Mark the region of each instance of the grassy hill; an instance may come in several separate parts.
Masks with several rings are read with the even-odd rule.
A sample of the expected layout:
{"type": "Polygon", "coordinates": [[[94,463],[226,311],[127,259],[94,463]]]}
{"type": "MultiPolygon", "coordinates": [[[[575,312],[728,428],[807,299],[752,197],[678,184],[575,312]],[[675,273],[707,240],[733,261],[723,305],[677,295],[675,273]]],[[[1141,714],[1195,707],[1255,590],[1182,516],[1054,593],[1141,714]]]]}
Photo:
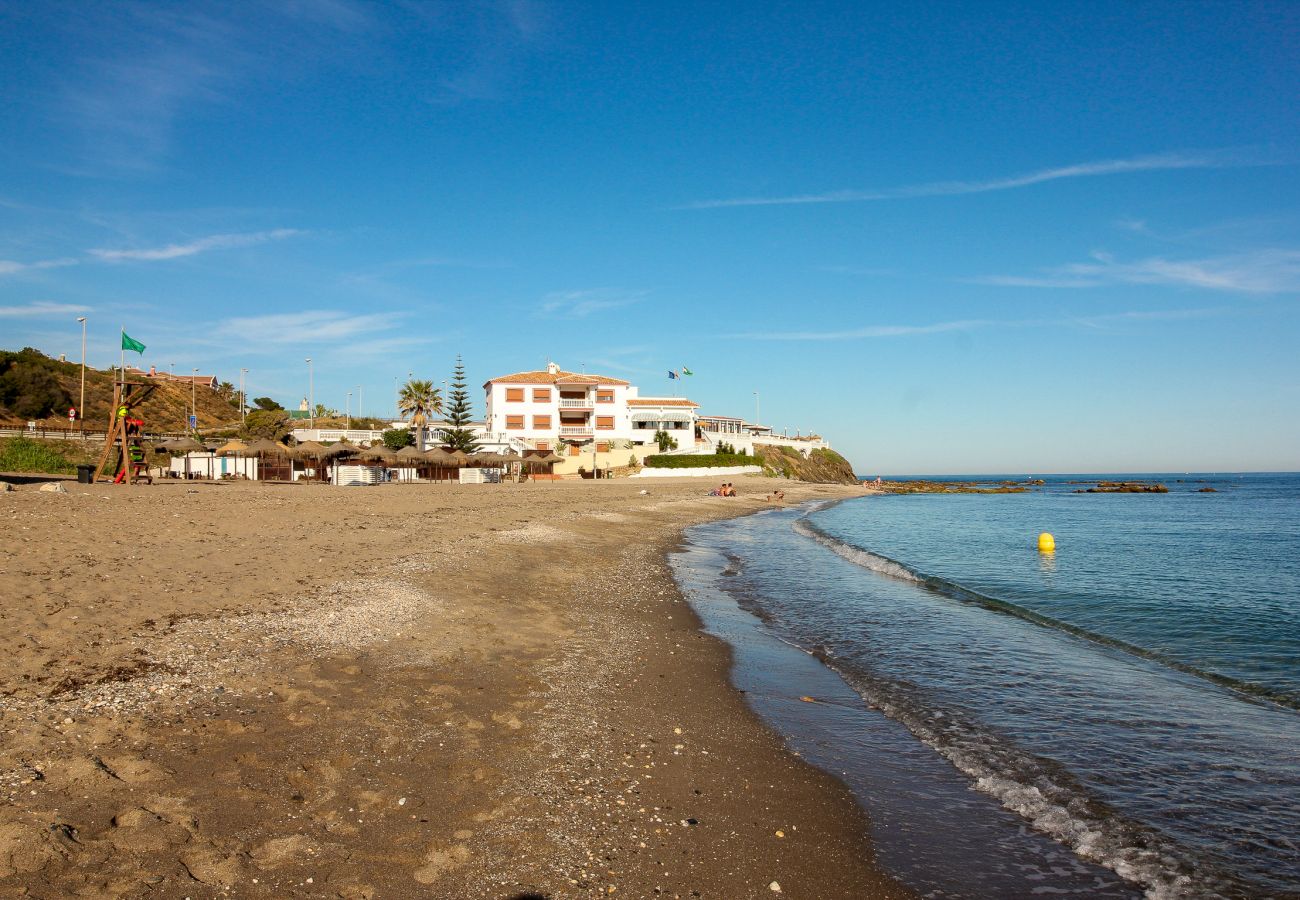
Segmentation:
{"type": "MultiPolygon", "coordinates": [[[[67,425],[67,408],[77,405],[80,392],[80,363],[61,362],[29,348],[18,352],[0,350],[0,424],[19,425],[34,420],[53,426],[67,425]]],[[[185,431],[191,403],[191,386],[140,378],[134,379],[145,384],[143,399],[133,407],[148,430],[185,431]]],[[[94,369],[88,366],[86,370],[86,400],[83,420],[87,429],[102,429],[108,424],[113,394],[114,372],[94,369]]],[[[200,385],[195,393],[199,428],[239,424],[237,398],[225,399],[209,388],[200,385]]]]}
{"type": "Polygon", "coordinates": [[[813,449],[806,460],[796,449],[785,446],[757,445],[755,449],[755,458],[768,468],[789,478],[815,483],[857,484],[858,480],[849,462],[831,449],[813,449]]]}

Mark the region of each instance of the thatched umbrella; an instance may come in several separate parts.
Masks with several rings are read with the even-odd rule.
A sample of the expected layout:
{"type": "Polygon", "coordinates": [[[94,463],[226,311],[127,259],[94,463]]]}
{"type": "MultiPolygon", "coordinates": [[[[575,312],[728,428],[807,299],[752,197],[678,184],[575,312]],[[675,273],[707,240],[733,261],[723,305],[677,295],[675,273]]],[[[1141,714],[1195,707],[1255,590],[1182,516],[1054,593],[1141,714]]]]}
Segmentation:
{"type": "Polygon", "coordinates": [[[351,443],[345,438],[325,448],[327,458],[340,457],[357,453],[361,448],[351,443]]]}
{"type": "Polygon", "coordinates": [[[232,456],[238,458],[242,457],[247,452],[247,445],[243,442],[233,438],[232,440],[221,446],[216,449],[216,455],[222,457],[232,456]]]}
{"type": "Polygon", "coordinates": [[[347,452],[346,448],[339,450],[337,444],[329,446],[324,445],[315,441],[304,441],[293,448],[291,455],[298,460],[315,460],[315,479],[325,481],[325,472],[324,461],[347,452]]]}
{"type": "Polygon", "coordinates": [[[439,480],[443,480],[446,470],[457,467],[458,463],[455,456],[439,447],[434,447],[424,452],[424,459],[437,470],[437,476],[439,480]]]}
{"type": "MultiPolygon", "coordinates": [[[[206,451],[208,447],[191,437],[186,436],[181,438],[168,441],[155,448],[184,454],[185,460],[185,472],[187,479],[190,474],[190,459],[189,454],[194,451],[206,451]]],[[[210,464],[209,478],[212,476],[210,464]]]]}
{"type": "Polygon", "coordinates": [[[263,456],[272,455],[289,456],[291,452],[289,447],[281,443],[264,438],[260,438],[247,445],[244,451],[249,456],[263,456]]]}
{"type": "Polygon", "coordinates": [[[469,465],[469,456],[460,450],[453,450],[448,453],[452,460],[451,464],[461,468],[469,465]]]}
{"type": "Polygon", "coordinates": [[[323,459],[329,448],[315,441],[309,441],[298,443],[293,449],[292,454],[296,459],[323,459]]]}
{"type": "Polygon", "coordinates": [[[545,469],[549,472],[554,463],[564,461],[562,457],[552,451],[548,451],[547,453],[525,457],[522,463],[535,472],[545,469]]]}
{"type": "Polygon", "coordinates": [[[522,462],[523,457],[517,453],[511,450],[507,451],[499,455],[499,459],[503,467],[503,471],[513,471],[514,464],[522,462]]]}
{"type": "Polygon", "coordinates": [[[363,460],[373,462],[378,462],[385,465],[390,465],[398,460],[398,453],[380,442],[360,452],[359,457],[363,460]]]}
{"type": "Polygon", "coordinates": [[[395,458],[399,465],[404,468],[412,468],[417,469],[420,463],[425,462],[425,458],[423,452],[418,449],[412,444],[398,451],[395,458]]]}
{"type": "MultiPolygon", "coordinates": [[[[269,456],[273,456],[289,458],[292,451],[285,445],[265,438],[261,438],[249,444],[243,451],[243,455],[256,457],[260,461],[269,456]]],[[[259,465],[259,480],[266,480],[261,477],[264,473],[261,465],[259,465]]]]}

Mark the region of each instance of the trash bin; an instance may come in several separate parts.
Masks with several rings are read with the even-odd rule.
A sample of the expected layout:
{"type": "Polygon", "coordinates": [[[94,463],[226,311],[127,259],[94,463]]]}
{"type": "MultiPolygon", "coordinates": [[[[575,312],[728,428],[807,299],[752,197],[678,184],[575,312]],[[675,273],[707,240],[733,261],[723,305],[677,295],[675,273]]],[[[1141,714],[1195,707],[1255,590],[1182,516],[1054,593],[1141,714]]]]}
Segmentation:
{"type": "Polygon", "coordinates": [[[77,465],[77,481],[81,484],[91,484],[93,480],[95,467],[90,465],[77,465]]]}

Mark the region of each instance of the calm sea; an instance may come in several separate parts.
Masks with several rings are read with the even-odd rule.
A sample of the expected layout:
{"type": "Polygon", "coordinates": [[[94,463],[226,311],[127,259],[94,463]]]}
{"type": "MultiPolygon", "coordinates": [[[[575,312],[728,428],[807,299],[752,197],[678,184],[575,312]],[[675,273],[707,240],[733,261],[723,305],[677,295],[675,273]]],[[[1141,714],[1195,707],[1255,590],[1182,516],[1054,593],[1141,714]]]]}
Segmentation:
{"type": "Polygon", "coordinates": [[[1169,494],[1075,494],[1082,476],[1061,476],[1027,494],[879,496],[813,509],[779,510],[693,529],[674,564],[679,580],[709,628],[736,647],[735,682],[801,754],[845,779],[870,812],[879,860],[926,896],[938,897],[1095,896],[1300,897],[1300,475],[1190,476],[1159,476],[1169,494]],[[1034,543],[1042,530],[1055,534],[1057,552],[1040,555],[1034,543]]]}

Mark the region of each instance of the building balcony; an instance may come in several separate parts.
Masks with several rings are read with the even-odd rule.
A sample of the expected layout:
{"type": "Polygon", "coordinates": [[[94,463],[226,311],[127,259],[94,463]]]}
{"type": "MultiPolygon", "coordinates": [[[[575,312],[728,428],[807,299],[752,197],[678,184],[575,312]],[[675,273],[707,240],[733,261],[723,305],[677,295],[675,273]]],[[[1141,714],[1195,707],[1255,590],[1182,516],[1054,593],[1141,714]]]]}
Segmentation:
{"type": "Polygon", "coordinates": [[[594,433],[593,426],[589,425],[561,425],[559,431],[561,437],[591,437],[594,433]]]}
{"type": "Polygon", "coordinates": [[[560,398],[559,405],[561,409],[594,409],[594,399],[588,398],[583,399],[571,398],[560,398]]]}

